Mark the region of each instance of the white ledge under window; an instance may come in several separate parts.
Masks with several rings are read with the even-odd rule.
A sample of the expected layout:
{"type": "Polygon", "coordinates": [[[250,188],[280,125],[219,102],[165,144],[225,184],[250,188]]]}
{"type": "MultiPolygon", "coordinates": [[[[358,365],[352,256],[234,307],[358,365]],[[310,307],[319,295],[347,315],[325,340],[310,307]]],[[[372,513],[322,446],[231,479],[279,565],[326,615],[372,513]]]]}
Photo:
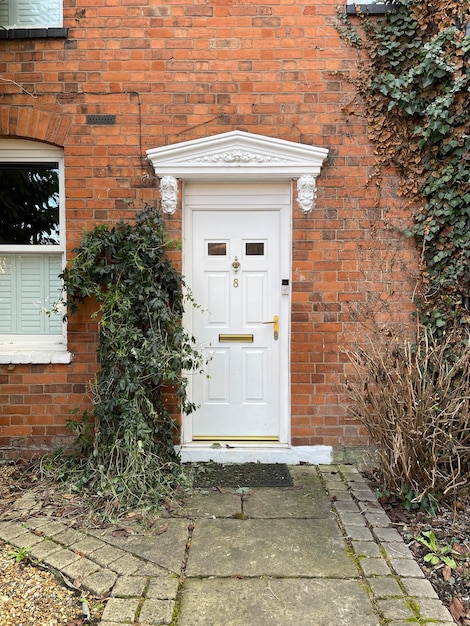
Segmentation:
{"type": "Polygon", "coordinates": [[[29,342],[24,335],[20,341],[4,337],[0,338],[0,364],[66,364],[72,362],[72,354],[68,351],[63,337],[55,338],[31,336],[29,342]]]}

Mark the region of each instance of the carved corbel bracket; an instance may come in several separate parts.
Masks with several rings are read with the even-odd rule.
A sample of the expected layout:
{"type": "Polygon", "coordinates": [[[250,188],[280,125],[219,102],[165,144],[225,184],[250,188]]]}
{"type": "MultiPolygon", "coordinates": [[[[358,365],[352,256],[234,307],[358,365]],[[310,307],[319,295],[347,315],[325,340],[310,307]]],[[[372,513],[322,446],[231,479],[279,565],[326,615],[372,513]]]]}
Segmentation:
{"type": "Polygon", "coordinates": [[[312,175],[301,175],[297,181],[297,201],[300,208],[305,215],[306,215],[312,211],[315,205],[316,195],[316,178],[312,175]]]}
{"type": "Polygon", "coordinates": [[[161,207],[163,212],[171,215],[176,211],[178,194],[178,180],[173,176],[168,175],[162,177],[160,181],[161,207]]]}

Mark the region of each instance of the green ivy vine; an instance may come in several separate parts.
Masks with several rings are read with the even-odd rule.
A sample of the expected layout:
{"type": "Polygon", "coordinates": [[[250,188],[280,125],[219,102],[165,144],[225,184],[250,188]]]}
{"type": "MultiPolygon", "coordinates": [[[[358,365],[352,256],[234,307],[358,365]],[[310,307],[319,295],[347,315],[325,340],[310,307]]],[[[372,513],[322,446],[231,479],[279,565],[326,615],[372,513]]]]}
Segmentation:
{"type": "Polygon", "coordinates": [[[410,201],[410,207],[415,207],[414,224],[406,233],[415,238],[421,252],[422,281],[418,306],[421,320],[432,333],[442,335],[452,325],[470,323],[470,4],[469,0],[386,0],[391,10],[379,19],[360,14],[351,20],[343,15],[337,28],[347,42],[367,52],[355,84],[365,103],[369,134],[376,147],[379,166],[395,165],[402,178],[402,192],[410,201]]]}
{"type": "MultiPolygon", "coordinates": [[[[189,414],[195,407],[187,400],[185,372],[201,368],[202,363],[193,338],[187,334],[182,324],[184,299],[182,275],[172,266],[167,253],[169,244],[162,218],[155,209],[147,205],[136,217],[133,223],[121,222],[111,227],[103,223],[85,233],[73,259],[62,275],[68,314],[73,315],[85,299],[94,298],[97,304],[96,316],[99,326],[98,356],[100,368],[92,388],[94,431],[82,480],[86,487],[113,500],[119,507],[134,506],[137,502],[156,503],[168,494],[179,475],[178,460],[174,448],[175,425],[165,399],[169,395],[177,399],[182,410],[189,414]]],[[[86,430],[78,421],[75,428],[83,434],[86,430]]]]}

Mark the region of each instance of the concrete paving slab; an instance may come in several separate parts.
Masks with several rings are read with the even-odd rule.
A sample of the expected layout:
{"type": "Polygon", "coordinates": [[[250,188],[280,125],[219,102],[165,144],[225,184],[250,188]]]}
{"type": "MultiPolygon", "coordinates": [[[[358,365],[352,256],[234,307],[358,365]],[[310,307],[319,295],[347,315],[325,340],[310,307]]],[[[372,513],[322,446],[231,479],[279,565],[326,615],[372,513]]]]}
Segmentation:
{"type": "Polygon", "coordinates": [[[44,536],[48,538],[52,538],[56,535],[63,533],[68,529],[63,523],[55,521],[49,521],[45,517],[44,523],[37,526],[37,528],[44,536]]]}
{"type": "Polygon", "coordinates": [[[403,598],[395,598],[391,599],[381,599],[377,600],[379,608],[387,620],[399,620],[408,621],[416,617],[415,613],[412,609],[410,600],[403,598]]]}
{"type": "Polygon", "coordinates": [[[235,575],[254,576],[266,575],[277,576],[288,576],[353,577],[358,575],[357,570],[352,560],[347,556],[345,543],[334,520],[327,518],[320,520],[261,520],[257,519],[237,520],[196,520],[186,572],[186,576],[231,576],[235,575]]]}
{"type": "Polygon", "coordinates": [[[188,496],[186,504],[175,512],[167,512],[161,526],[128,536],[113,536],[113,530],[67,529],[43,508],[41,518],[33,517],[25,521],[29,528],[39,528],[40,536],[25,530],[25,524],[0,521],[0,537],[10,537],[19,544],[32,545],[31,554],[53,564],[72,580],[81,576],[83,588],[98,597],[112,596],[108,601],[101,626],[129,626],[137,620],[143,625],[171,624],[174,608],[179,612],[178,626],[376,626],[404,624],[406,620],[452,624],[452,619],[421,571],[413,556],[378,504],[372,500],[366,483],[352,466],[301,466],[289,468],[295,485],[290,488],[252,488],[243,500],[244,520],[233,516],[241,513],[242,494],[232,490],[199,490],[188,496]],[[360,501],[355,503],[352,490],[360,501]]]}
{"type": "Polygon", "coordinates": [[[107,536],[106,541],[127,552],[143,558],[164,568],[175,573],[179,573],[182,561],[184,557],[188,538],[188,520],[180,519],[168,519],[168,529],[159,535],[150,536],[138,535],[133,535],[126,538],[107,536]]]}
{"type": "Polygon", "coordinates": [[[40,561],[44,559],[47,556],[58,550],[63,549],[59,545],[50,540],[44,540],[34,546],[33,547],[29,554],[31,557],[40,561]]]}
{"type": "Polygon", "coordinates": [[[390,577],[377,577],[375,578],[369,578],[367,582],[370,586],[373,592],[375,597],[380,598],[399,597],[404,595],[402,590],[398,583],[394,578],[390,577]]]}
{"type": "Polygon", "coordinates": [[[131,554],[127,554],[108,565],[109,569],[121,575],[131,575],[135,573],[140,569],[141,565],[140,559],[136,558],[131,554]]]}
{"type": "Polygon", "coordinates": [[[110,622],[127,623],[134,622],[135,615],[140,603],[140,598],[110,598],[104,610],[102,618],[102,622],[110,622]]]}
{"type": "Polygon", "coordinates": [[[412,596],[424,598],[430,598],[437,599],[438,596],[430,582],[426,579],[422,578],[403,578],[402,582],[408,594],[412,596]]]}
{"type": "Polygon", "coordinates": [[[374,539],[372,534],[370,530],[365,526],[360,526],[354,525],[352,526],[348,525],[344,525],[345,530],[346,534],[349,538],[353,540],[364,541],[373,541],[374,539]]]}
{"type": "Polygon", "coordinates": [[[385,542],[381,544],[386,553],[388,557],[393,559],[398,558],[413,559],[413,555],[411,551],[408,546],[403,543],[395,542],[388,543],[385,542]]]}
{"type": "Polygon", "coordinates": [[[331,505],[329,498],[319,484],[296,488],[253,488],[245,498],[244,503],[244,513],[251,518],[260,518],[267,519],[272,518],[299,519],[315,519],[330,515],[331,505]]]}
{"type": "Polygon", "coordinates": [[[367,557],[360,560],[360,565],[366,577],[373,576],[387,576],[393,574],[387,564],[382,558],[367,557]]]}
{"type": "Polygon", "coordinates": [[[344,501],[351,502],[351,496],[349,492],[346,487],[342,490],[336,487],[332,488],[327,486],[329,496],[332,503],[336,501],[344,501]]]}
{"type": "Polygon", "coordinates": [[[155,577],[164,577],[168,576],[168,570],[165,568],[163,568],[156,564],[151,562],[146,562],[142,561],[140,568],[136,571],[134,575],[145,576],[150,577],[148,576],[155,577]]]}
{"type": "Polygon", "coordinates": [[[67,530],[58,534],[54,536],[54,541],[58,542],[65,546],[70,546],[80,541],[85,539],[86,535],[82,532],[74,529],[67,529],[67,530]]]}
{"type": "Polygon", "coordinates": [[[96,597],[101,598],[108,595],[113,587],[118,577],[115,573],[105,569],[101,569],[96,572],[85,577],[82,582],[82,587],[96,597]]]}
{"type": "Polygon", "coordinates": [[[411,559],[398,559],[393,558],[389,560],[391,566],[396,573],[400,576],[405,577],[424,578],[424,575],[422,571],[417,562],[411,559]]]}
{"type": "Polygon", "coordinates": [[[112,591],[112,597],[139,597],[144,595],[144,592],[148,584],[148,578],[141,576],[120,576],[112,591]]]}
{"type": "Polygon", "coordinates": [[[44,562],[48,565],[52,566],[56,569],[61,570],[73,563],[80,560],[80,556],[69,550],[64,548],[60,548],[62,549],[55,551],[51,554],[45,557],[44,562]]]}
{"type": "Polygon", "coordinates": [[[235,513],[240,512],[240,503],[241,495],[232,491],[221,492],[215,489],[213,490],[202,490],[191,495],[183,506],[177,509],[174,513],[177,517],[203,518],[226,517],[230,517],[235,513]]]}
{"type": "Polygon", "coordinates": [[[83,579],[84,578],[96,572],[100,569],[97,564],[85,558],[82,558],[61,569],[62,573],[72,580],[74,580],[79,577],[83,579]]]}
{"type": "Polygon", "coordinates": [[[183,589],[178,626],[269,626],[379,626],[380,622],[358,581],[322,579],[281,579],[258,578],[254,579],[188,579],[183,589]]]}
{"type": "Polygon", "coordinates": [[[379,528],[374,528],[373,532],[379,541],[386,542],[390,543],[395,542],[402,544],[403,540],[401,536],[398,531],[394,528],[383,528],[377,527],[379,528]]]}
{"type": "Polygon", "coordinates": [[[376,512],[366,513],[365,517],[368,523],[371,527],[375,527],[386,528],[391,526],[391,522],[389,518],[386,513],[382,510],[376,512]]]}
{"type": "Polygon", "coordinates": [[[154,626],[167,625],[171,624],[174,606],[174,602],[171,600],[146,599],[143,604],[140,612],[139,619],[140,624],[147,626],[154,626]]]}
{"type": "Polygon", "coordinates": [[[89,558],[97,563],[103,567],[109,567],[114,562],[123,557],[127,554],[124,550],[117,549],[115,546],[111,546],[105,543],[101,543],[102,547],[94,550],[89,553],[85,553],[89,558]]]}
{"type": "Polygon", "coordinates": [[[354,501],[350,500],[341,501],[335,502],[332,505],[338,513],[360,513],[360,510],[358,506],[354,501]]]}
{"type": "Polygon", "coordinates": [[[360,556],[373,557],[380,557],[381,555],[379,547],[375,542],[371,541],[353,541],[352,546],[356,555],[360,556]]]}
{"type": "Polygon", "coordinates": [[[174,577],[160,577],[158,578],[152,578],[146,593],[147,598],[166,600],[176,598],[179,584],[179,579],[174,577]]]}
{"type": "Polygon", "coordinates": [[[23,525],[14,523],[3,523],[0,528],[0,537],[2,540],[10,542],[12,539],[21,535],[25,535],[26,536],[30,534],[26,528],[23,525]]]}
{"type": "Polygon", "coordinates": [[[93,537],[87,537],[71,545],[71,549],[84,556],[88,556],[95,551],[103,547],[103,542],[93,537]]]}
{"type": "Polygon", "coordinates": [[[447,623],[449,622],[449,612],[438,599],[422,598],[415,600],[421,617],[427,620],[434,620],[435,626],[437,620],[447,623]]]}
{"type": "Polygon", "coordinates": [[[11,545],[19,548],[24,547],[31,547],[41,543],[43,540],[43,538],[29,532],[26,532],[9,539],[8,541],[11,545]]]}

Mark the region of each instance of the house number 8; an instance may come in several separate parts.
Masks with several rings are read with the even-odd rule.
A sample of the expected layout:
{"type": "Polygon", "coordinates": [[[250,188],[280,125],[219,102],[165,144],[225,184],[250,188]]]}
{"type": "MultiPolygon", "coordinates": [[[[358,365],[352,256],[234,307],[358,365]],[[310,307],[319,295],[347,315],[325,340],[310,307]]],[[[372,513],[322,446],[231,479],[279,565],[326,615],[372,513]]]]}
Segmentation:
{"type": "Polygon", "coordinates": [[[237,288],[239,285],[239,281],[236,277],[233,282],[233,287],[237,288]]]}

